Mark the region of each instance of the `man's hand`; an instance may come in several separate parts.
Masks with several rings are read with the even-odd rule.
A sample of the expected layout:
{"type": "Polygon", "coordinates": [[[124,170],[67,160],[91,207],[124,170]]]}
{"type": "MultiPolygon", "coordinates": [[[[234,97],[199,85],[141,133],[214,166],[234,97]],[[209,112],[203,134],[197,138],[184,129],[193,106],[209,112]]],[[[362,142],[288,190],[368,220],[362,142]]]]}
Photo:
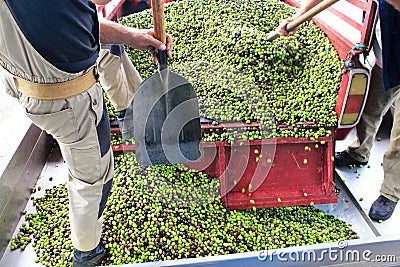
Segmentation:
{"type": "MultiPolygon", "coordinates": [[[[287,24],[294,20],[296,18],[297,18],[312,8],[321,2],[323,1],[321,0],[305,0],[301,5],[295,15],[291,18],[286,19],[282,20],[280,24],[276,29],[275,31],[281,36],[286,36],[294,34],[297,30],[299,28],[297,28],[290,32],[289,33],[286,29],[287,24]]],[[[400,0],[391,0],[394,1],[400,1],[400,0]]]]}
{"type": "Polygon", "coordinates": [[[297,28],[293,31],[289,32],[286,30],[287,23],[288,24],[294,19],[287,18],[289,19],[286,19],[282,20],[278,27],[276,28],[275,32],[279,33],[280,36],[286,36],[294,34],[296,32],[297,28]]]}
{"type": "Polygon", "coordinates": [[[132,38],[129,39],[127,44],[133,48],[143,50],[149,50],[153,58],[153,63],[157,63],[156,53],[156,49],[161,50],[166,50],[168,58],[172,58],[172,38],[170,34],[166,34],[166,44],[164,44],[158,40],[154,36],[154,31],[150,29],[132,29],[132,38]]]}

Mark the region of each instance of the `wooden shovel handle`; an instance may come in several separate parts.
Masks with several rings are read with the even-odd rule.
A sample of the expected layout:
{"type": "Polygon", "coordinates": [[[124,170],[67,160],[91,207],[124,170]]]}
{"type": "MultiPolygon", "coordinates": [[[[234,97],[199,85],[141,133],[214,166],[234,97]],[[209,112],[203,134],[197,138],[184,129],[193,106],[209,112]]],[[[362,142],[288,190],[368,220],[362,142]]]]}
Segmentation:
{"type": "Polygon", "coordinates": [[[155,38],[162,42],[166,45],[166,32],[164,14],[164,0],[151,0],[152,9],[153,15],[154,28],[155,38]]]}
{"type": "Polygon", "coordinates": [[[316,15],[329,7],[340,0],[325,0],[320,3],[301,15],[297,18],[287,24],[286,28],[288,32],[293,31],[293,30],[304,22],[309,20],[316,15]]]}
{"type": "MultiPolygon", "coordinates": [[[[309,20],[316,15],[329,7],[340,0],[324,0],[317,5],[312,8],[295,19],[286,25],[286,29],[289,33],[290,32],[294,30],[300,25],[304,22],[309,20]]],[[[267,36],[267,40],[271,41],[279,37],[279,33],[275,32],[273,32],[267,36]]]]}

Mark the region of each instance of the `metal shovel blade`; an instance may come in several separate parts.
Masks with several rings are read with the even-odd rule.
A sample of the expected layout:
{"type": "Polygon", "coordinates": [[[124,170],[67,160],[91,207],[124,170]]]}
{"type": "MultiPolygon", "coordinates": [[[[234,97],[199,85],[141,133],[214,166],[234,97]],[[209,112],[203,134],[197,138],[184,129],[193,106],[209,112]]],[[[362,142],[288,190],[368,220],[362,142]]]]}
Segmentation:
{"type": "Polygon", "coordinates": [[[133,103],[133,117],[136,152],[137,161],[142,165],[147,166],[159,164],[169,164],[199,161],[203,154],[201,130],[197,98],[196,93],[192,85],[183,77],[173,72],[167,68],[157,72],[141,83],[136,92],[133,103]]]}

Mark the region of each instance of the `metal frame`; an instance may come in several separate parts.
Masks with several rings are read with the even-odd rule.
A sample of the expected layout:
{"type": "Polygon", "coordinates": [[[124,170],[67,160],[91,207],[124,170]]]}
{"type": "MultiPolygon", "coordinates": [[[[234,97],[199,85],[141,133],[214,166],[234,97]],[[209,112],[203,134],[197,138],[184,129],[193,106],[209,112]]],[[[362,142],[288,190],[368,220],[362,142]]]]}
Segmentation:
{"type": "Polygon", "coordinates": [[[273,250],[264,250],[256,252],[243,253],[209,257],[177,260],[171,261],[121,265],[125,267],[132,266],[138,267],[177,266],[188,267],[192,266],[225,267],[239,267],[248,266],[257,267],[272,266],[276,267],[285,266],[305,266],[309,267],[332,266],[342,266],[346,265],[353,266],[394,266],[400,262],[400,236],[394,236],[390,237],[380,237],[362,240],[340,241],[336,243],[329,243],[306,246],[288,248],[273,250]]]}
{"type": "Polygon", "coordinates": [[[21,213],[25,207],[28,201],[31,189],[35,184],[45,164],[53,143],[52,138],[36,126],[32,124],[21,142],[12,158],[9,162],[5,170],[0,177],[0,238],[0,258],[2,257],[16,227],[20,219],[21,213]]]}

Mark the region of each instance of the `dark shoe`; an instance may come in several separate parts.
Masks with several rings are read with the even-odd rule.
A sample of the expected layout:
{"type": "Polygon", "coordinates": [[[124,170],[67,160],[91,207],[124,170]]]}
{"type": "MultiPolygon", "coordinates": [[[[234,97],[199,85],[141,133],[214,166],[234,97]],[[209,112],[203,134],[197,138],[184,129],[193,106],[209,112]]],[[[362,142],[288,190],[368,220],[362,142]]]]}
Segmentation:
{"type": "Polygon", "coordinates": [[[120,111],[117,112],[117,118],[119,125],[120,130],[122,134],[124,141],[128,141],[134,137],[133,131],[134,132],[133,111],[133,100],[128,107],[127,109],[120,111]]]}
{"type": "Polygon", "coordinates": [[[375,200],[370,209],[369,213],[369,217],[374,220],[378,221],[382,220],[382,221],[386,220],[391,217],[392,214],[396,206],[397,202],[392,201],[384,196],[380,195],[377,200],[375,200]]]}
{"type": "Polygon", "coordinates": [[[98,266],[106,255],[106,251],[104,247],[103,247],[100,242],[97,247],[94,249],[90,251],[84,252],[82,252],[76,249],[74,251],[73,263],[72,267],[81,267],[98,266]]]}
{"type": "Polygon", "coordinates": [[[367,164],[369,162],[361,162],[356,160],[351,157],[347,151],[341,151],[343,152],[339,152],[335,153],[335,167],[346,167],[359,166],[363,166],[367,164]]]}

